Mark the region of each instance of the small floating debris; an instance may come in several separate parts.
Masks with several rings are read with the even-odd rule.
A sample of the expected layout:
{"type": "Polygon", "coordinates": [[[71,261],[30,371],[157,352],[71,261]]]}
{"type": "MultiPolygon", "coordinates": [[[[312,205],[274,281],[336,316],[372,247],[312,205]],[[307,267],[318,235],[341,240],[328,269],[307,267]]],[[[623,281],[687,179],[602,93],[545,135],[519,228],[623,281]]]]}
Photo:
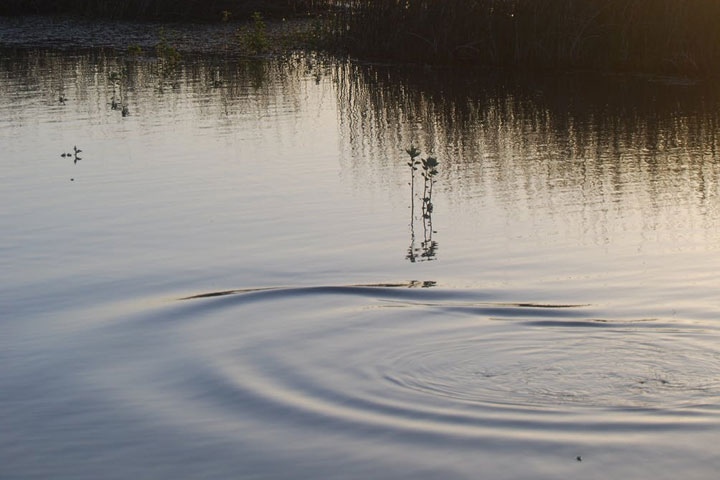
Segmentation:
{"type": "Polygon", "coordinates": [[[63,94],[60,94],[58,100],[60,104],[64,105],[67,99],[63,94]]]}
{"type": "Polygon", "coordinates": [[[576,461],[581,462],[582,462],[582,457],[578,455],[577,457],[576,455],[576,461]]]}

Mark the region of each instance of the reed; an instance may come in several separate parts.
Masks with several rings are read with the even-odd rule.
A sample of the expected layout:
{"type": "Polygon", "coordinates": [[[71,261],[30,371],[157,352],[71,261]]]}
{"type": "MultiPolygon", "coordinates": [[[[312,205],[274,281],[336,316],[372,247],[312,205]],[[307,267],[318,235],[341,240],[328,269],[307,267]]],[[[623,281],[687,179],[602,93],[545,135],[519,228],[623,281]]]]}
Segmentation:
{"type": "Polygon", "coordinates": [[[715,0],[358,0],[335,1],[328,0],[325,7],[334,9],[333,21],[328,32],[336,44],[355,56],[382,58],[425,63],[462,63],[529,68],[595,68],[609,70],[626,70],[696,72],[716,71],[720,69],[720,30],[717,25],[720,14],[720,2],[715,0]]]}

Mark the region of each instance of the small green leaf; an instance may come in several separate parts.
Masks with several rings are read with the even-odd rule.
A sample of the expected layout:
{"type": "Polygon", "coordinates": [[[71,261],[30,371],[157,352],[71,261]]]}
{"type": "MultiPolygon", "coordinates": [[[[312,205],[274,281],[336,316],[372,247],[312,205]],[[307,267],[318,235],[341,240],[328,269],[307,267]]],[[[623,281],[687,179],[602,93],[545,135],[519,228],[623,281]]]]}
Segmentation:
{"type": "Polygon", "coordinates": [[[420,152],[416,147],[412,146],[408,149],[406,149],[406,153],[413,159],[421,154],[420,153],[420,152]]]}

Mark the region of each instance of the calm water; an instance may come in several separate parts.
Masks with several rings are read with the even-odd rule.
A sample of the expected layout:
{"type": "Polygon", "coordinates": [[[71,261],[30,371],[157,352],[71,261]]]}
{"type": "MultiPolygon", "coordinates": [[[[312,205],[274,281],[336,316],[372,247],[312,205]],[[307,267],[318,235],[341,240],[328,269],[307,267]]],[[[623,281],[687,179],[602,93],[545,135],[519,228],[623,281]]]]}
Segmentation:
{"type": "Polygon", "coordinates": [[[2,50],[0,62],[0,479],[352,478],[633,479],[713,479],[720,466],[720,303],[718,296],[720,261],[720,92],[712,85],[659,78],[578,76],[520,78],[359,65],[302,57],[263,61],[190,58],[175,72],[148,58],[122,58],[90,51],[2,50]],[[405,150],[413,143],[440,160],[430,219],[421,217],[421,200],[411,198],[405,150]]]}

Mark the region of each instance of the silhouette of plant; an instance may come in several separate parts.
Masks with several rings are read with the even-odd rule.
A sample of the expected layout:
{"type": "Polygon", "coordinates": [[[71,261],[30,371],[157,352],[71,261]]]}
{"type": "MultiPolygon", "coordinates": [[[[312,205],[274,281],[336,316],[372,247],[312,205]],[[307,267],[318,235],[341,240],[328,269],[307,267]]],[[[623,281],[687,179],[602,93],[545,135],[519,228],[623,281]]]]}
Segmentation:
{"type": "Polygon", "coordinates": [[[406,163],[410,169],[411,179],[410,185],[411,187],[411,219],[414,213],[414,199],[415,195],[414,188],[414,181],[415,173],[418,169],[417,165],[421,165],[421,161],[415,159],[422,153],[414,146],[412,144],[409,149],[406,149],[406,153],[410,156],[410,161],[406,163]]]}
{"type": "Polygon", "coordinates": [[[118,88],[122,92],[120,82],[121,78],[119,72],[112,71],[108,76],[108,80],[112,86],[111,109],[116,110],[120,108],[121,102],[118,98],[118,88]]]}
{"type": "Polygon", "coordinates": [[[406,151],[410,158],[406,165],[410,168],[411,178],[410,184],[411,188],[411,220],[410,224],[411,242],[405,257],[411,262],[432,260],[436,258],[438,243],[432,239],[433,232],[432,219],[433,206],[432,197],[435,178],[438,172],[437,168],[439,163],[435,157],[430,157],[417,159],[421,153],[417,148],[411,145],[406,151]],[[422,170],[421,174],[424,180],[423,184],[422,203],[423,240],[419,249],[415,247],[415,199],[414,178],[419,165],[422,170]]]}
{"type": "Polygon", "coordinates": [[[421,174],[424,178],[423,201],[423,217],[426,218],[433,211],[432,195],[435,175],[439,172],[437,170],[438,162],[435,157],[430,157],[421,160],[423,172],[421,174]]]}
{"type": "Polygon", "coordinates": [[[73,163],[75,164],[82,159],[79,155],[82,151],[83,150],[77,148],[77,146],[73,146],[73,153],[63,153],[62,152],[61,157],[66,158],[73,158],[73,163]]]}

